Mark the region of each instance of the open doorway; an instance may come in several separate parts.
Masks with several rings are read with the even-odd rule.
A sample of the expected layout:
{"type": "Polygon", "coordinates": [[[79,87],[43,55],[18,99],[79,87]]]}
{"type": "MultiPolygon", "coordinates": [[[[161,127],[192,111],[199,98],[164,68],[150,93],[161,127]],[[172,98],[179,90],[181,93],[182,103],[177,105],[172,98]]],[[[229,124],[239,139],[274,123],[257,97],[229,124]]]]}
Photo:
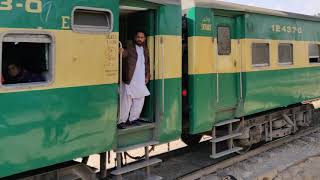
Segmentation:
{"type": "Polygon", "coordinates": [[[154,10],[143,8],[134,7],[126,6],[120,6],[119,32],[120,40],[124,48],[134,44],[134,40],[135,32],[139,30],[140,31],[144,31],[146,34],[147,40],[146,38],[146,43],[149,50],[150,57],[150,67],[151,79],[147,86],[149,91],[151,95],[146,97],[144,105],[143,110],[140,117],[140,122],[145,123],[153,123],[155,119],[154,106],[155,98],[154,100],[155,95],[153,78],[154,76],[154,69],[155,41],[155,14],[154,10]]]}

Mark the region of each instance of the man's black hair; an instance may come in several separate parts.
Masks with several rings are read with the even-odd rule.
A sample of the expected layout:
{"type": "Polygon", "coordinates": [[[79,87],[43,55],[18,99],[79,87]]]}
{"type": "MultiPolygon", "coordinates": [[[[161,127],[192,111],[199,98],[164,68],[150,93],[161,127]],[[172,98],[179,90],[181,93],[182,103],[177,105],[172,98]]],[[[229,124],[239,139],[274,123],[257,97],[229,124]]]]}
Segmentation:
{"type": "Polygon", "coordinates": [[[136,30],[134,34],[134,38],[138,33],[143,33],[146,37],[146,32],[143,30],[136,30]]]}
{"type": "Polygon", "coordinates": [[[11,61],[7,62],[7,66],[12,65],[14,65],[20,68],[23,66],[21,62],[20,61],[16,59],[12,59],[11,61]]]}

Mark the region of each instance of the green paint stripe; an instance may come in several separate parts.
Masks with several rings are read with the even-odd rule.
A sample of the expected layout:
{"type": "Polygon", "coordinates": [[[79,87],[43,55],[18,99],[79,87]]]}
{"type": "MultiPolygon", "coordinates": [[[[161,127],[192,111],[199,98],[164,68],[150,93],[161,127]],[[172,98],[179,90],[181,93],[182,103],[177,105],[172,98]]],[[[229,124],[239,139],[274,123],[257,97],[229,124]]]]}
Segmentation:
{"type": "Polygon", "coordinates": [[[127,6],[137,7],[151,9],[158,9],[161,5],[155,3],[143,1],[144,0],[120,0],[120,5],[127,6]]]}
{"type": "MultiPolygon", "coordinates": [[[[7,148],[0,149],[0,177],[5,177],[14,174],[51,165],[70,160],[75,158],[110,150],[114,144],[116,127],[118,97],[117,92],[118,84],[69,88],[9,93],[0,94],[1,101],[0,104],[2,111],[0,118],[0,143],[7,148]],[[24,151],[20,151],[23,147],[24,151]]],[[[165,111],[163,119],[157,119],[160,123],[160,129],[157,135],[159,141],[163,143],[178,139],[181,133],[181,78],[165,79],[165,111]]],[[[154,87],[153,92],[156,102],[153,104],[155,108],[154,113],[154,117],[160,118],[162,103],[161,93],[162,85],[162,80],[151,81],[154,87]]]]}
{"type": "MultiPolygon", "coordinates": [[[[117,0],[96,1],[88,0],[67,0],[69,1],[61,0],[42,0],[43,8],[41,13],[30,13],[26,12],[25,8],[18,8],[14,5],[12,10],[8,11],[2,10],[0,12],[0,17],[2,17],[0,23],[0,27],[5,28],[32,28],[30,29],[41,27],[44,29],[62,29],[62,16],[67,16],[71,17],[73,8],[77,6],[93,7],[98,8],[110,9],[113,13],[114,17],[114,32],[118,32],[118,31],[119,1],[117,0]]],[[[71,21],[68,22],[70,26],[71,21]]]]}
{"type": "Polygon", "coordinates": [[[118,85],[106,85],[56,89],[37,91],[18,92],[14,93],[0,94],[1,101],[0,102],[1,111],[0,122],[0,143],[4,148],[0,148],[0,177],[4,177],[10,175],[67,161],[77,158],[109,150],[111,150],[114,139],[117,114],[118,101],[117,90],[118,85]]]}
{"type": "Polygon", "coordinates": [[[175,5],[168,5],[164,6],[161,6],[157,12],[157,21],[158,27],[156,31],[156,35],[174,35],[181,36],[182,32],[182,19],[181,14],[182,14],[181,10],[181,6],[175,5]]]}
{"type": "Polygon", "coordinates": [[[207,74],[203,75],[193,75],[189,76],[188,86],[188,93],[190,109],[189,114],[189,134],[196,134],[208,131],[212,128],[215,120],[216,98],[216,77],[212,74],[207,74]]]}
{"type": "MultiPolygon", "coordinates": [[[[14,7],[11,11],[0,10],[0,17],[7,17],[0,20],[0,27],[5,28],[19,28],[36,29],[40,28],[45,29],[57,29],[70,30],[71,24],[72,10],[77,6],[82,6],[86,7],[108,9],[112,11],[114,18],[114,27],[113,32],[119,32],[119,0],[96,1],[88,0],[72,0],[68,1],[62,0],[57,0],[53,1],[49,0],[42,0],[43,8],[41,13],[29,13],[23,8],[18,8],[14,7]],[[62,17],[69,17],[69,19],[65,19],[65,25],[62,17]],[[63,28],[63,26],[68,27],[70,28],[63,28]]],[[[177,5],[160,5],[144,1],[130,0],[126,0],[121,2],[122,5],[141,7],[151,9],[155,11],[156,16],[148,19],[147,28],[150,32],[150,35],[181,35],[181,6],[177,5]],[[156,30],[149,30],[150,26],[154,24],[157,21],[156,30]]]]}
{"type": "Polygon", "coordinates": [[[213,30],[213,12],[212,10],[207,8],[194,7],[190,9],[189,9],[187,14],[188,22],[188,35],[189,37],[194,36],[206,36],[211,37],[214,35],[213,30]],[[209,25],[211,26],[211,30],[203,30],[201,26],[203,24],[209,25]]]}
{"type": "Polygon", "coordinates": [[[165,95],[164,102],[164,108],[165,106],[164,114],[162,114],[162,80],[156,80],[155,85],[156,93],[155,91],[156,99],[156,110],[155,112],[157,120],[160,124],[159,142],[164,143],[179,139],[182,131],[182,94],[181,96],[182,89],[181,85],[182,83],[181,78],[172,78],[165,80],[164,95],[165,95]],[[163,119],[160,118],[163,117],[163,119]]]}
{"type": "Polygon", "coordinates": [[[258,14],[224,10],[219,10],[201,7],[194,7],[189,9],[187,14],[188,20],[188,24],[189,36],[205,36],[209,37],[216,36],[216,28],[219,24],[223,24],[230,25],[233,31],[232,38],[234,39],[238,38],[265,39],[284,40],[307,41],[320,41],[320,22],[317,22],[305,20],[267,15],[258,14]],[[212,25],[211,31],[203,30],[202,24],[207,24],[212,25]]]}
{"type": "Polygon", "coordinates": [[[266,71],[245,73],[244,77],[246,80],[244,83],[245,93],[246,91],[245,98],[244,110],[243,114],[248,115],[272,109],[281,107],[285,107],[289,105],[299,103],[307,100],[314,99],[320,97],[320,91],[319,87],[320,81],[320,67],[311,67],[309,68],[303,68],[282,70],[270,71],[266,71]]]}
{"type": "Polygon", "coordinates": [[[320,91],[319,87],[320,81],[320,67],[309,67],[307,68],[302,68],[279,70],[248,72],[243,73],[243,101],[240,102],[239,96],[239,73],[235,73],[219,74],[220,84],[219,103],[217,103],[216,78],[216,74],[189,75],[189,100],[191,109],[190,110],[190,134],[196,134],[209,131],[214,123],[230,118],[234,118],[246,116],[298,103],[312,99],[320,98],[320,91]],[[229,116],[233,114],[218,113],[220,108],[225,106],[231,105],[232,102],[239,102],[241,103],[234,106],[236,107],[235,114],[232,116],[229,116]],[[236,78],[229,78],[232,76],[236,78]]]}
{"type": "Polygon", "coordinates": [[[246,27],[245,38],[268,39],[292,40],[303,41],[320,41],[320,22],[315,22],[303,20],[293,19],[280,17],[263,15],[257,14],[249,14],[245,16],[245,23],[246,27]]]}

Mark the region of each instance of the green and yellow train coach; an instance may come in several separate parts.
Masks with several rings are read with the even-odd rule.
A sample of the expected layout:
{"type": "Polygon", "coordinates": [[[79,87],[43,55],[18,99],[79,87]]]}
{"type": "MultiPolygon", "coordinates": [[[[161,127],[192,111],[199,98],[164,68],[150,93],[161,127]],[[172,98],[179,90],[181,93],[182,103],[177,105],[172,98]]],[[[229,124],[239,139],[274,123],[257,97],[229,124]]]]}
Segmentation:
{"type": "Polygon", "coordinates": [[[300,124],[302,127],[309,118],[311,107],[306,104],[316,103],[320,95],[319,87],[320,59],[320,18],[265,9],[207,0],[197,0],[192,2],[185,1],[184,8],[186,25],[184,33],[186,47],[183,62],[188,64],[183,73],[185,83],[183,88],[188,91],[188,97],[184,99],[184,122],[186,123],[184,132],[186,141],[192,143],[197,142],[200,138],[199,134],[210,131],[213,137],[213,158],[240,150],[242,148],[249,147],[256,142],[267,141],[290,134],[296,130],[300,124]],[[215,149],[216,145],[228,141],[228,148],[218,154],[215,149]],[[219,138],[217,134],[220,129],[228,130],[219,138]]]}
{"type": "MultiPolygon", "coordinates": [[[[51,171],[61,169],[60,163],[67,162],[79,157],[85,157],[101,152],[101,176],[105,177],[105,152],[115,150],[118,154],[131,149],[168,142],[179,138],[181,133],[181,52],[181,7],[179,1],[107,0],[103,1],[89,0],[26,0],[22,1],[14,0],[0,0],[0,60],[2,77],[0,91],[1,106],[0,125],[0,177],[17,179],[17,176],[7,177],[28,171],[35,178],[45,179],[46,175],[42,170],[38,171],[33,170],[47,167],[58,164],[51,171]],[[149,86],[152,95],[148,98],[143,112],[145,120],[150,122],[139,127],[118,131],[116,126],[118,110],[118,94],[120,67],[121,62],[118,53],[119,46],[132,38],[132,32],[140,28],[147,32],[151,57],[152,75],[152,80],[149,86]],[[15,68],[33,77],[26,82],[19,79],[12,79],[11,73],[15,68]]],[[[84,168],[69,168],[82,173],[84,168]]],[[[158,162],[150,160],[144,166],[158,162]]],[[[67,168],[61,174],[66,174],[67,168]]]]}
{"type": "Polygon", "coordinates": [[[49,179],[71,177],[95,179],[96,172],[86,166],[89,155],[100,154],[100,178],[106,178],[106,152],[114,151],[116,155],[116,168],[110,173],[121,180],[123,174],[146,167],[146,174],[150,177],[150,166],[162,161],[149,157],[149,147],[182,138],[189,146],[199,142],[203,134],[212,135],[212,158],[218,158],[233,153],[247,150],[254,144],[290,135],[311,124],[312,110],[319,107],[320,90],[320,18],[209,0],[129,0],[107,0],[103,1],[89,0],[0,0],[0,69],[1,73],[0,94],[0,178],[18,179],[24,177],[35,179],[49,179]],[[136,29],[146,31],[151,63],[151,81],[147,84],[151,94],[146,100],[142,115],[142,125],[121,129],[116,128],[119,111],[119,89],[122,70],[122,61],[119,55],[119,48],[130,42],[136,29]],[[131,157],[128,151],[144,147],[145,153],[141,161],[123,167],[123,155],[131,157]],[[83,157],[82,162],[76,162],[72,160],[83,157]]]}

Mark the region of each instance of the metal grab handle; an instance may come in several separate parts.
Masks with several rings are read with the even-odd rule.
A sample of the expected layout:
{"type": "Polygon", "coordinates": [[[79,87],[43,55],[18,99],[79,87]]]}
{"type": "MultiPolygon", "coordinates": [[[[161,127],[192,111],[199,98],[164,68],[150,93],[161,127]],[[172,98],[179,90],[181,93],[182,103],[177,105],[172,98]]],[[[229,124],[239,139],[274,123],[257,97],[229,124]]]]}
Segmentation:
{"type": "Polygon", "coordinates": [[[240,99],[243,100],[243,66],[242,51],[242,45],[241,40],[238,40],[238,45],[240,46],[239,50],[240,48],[240,99]]]}
{"type": "Polygon", "coordinates": [[[164,44],[164,40],[162,36],[160,39],[160,40],[162,52],[162,119],[164,115],[165,107],[164,107],[165,105],[165,57],[164,44]]]}
{"type": "Polygon", "coordinates": [[[216,102],[219,103],[220,99],[219,94],[220,96],[220,87],[219,87],[220,85],[219,78],[220,80],[219,75],[219,69],[218,64],[219,66],[218,57],[218,43],[216,39],[214,37],[213,42],[213,47],[214,51],[212,52],[215,52],[215,61],[216,77],[216,102]]]}
{"type": "MultiPolygon", "coordinates": [[[[119,105],[118,109],[119,107],[118,114],[118,120],[120,120],[121,109],[120,107],[121,103],[120,105],[122,99],[121,95],[122,87],[123,89],[122,76],[122,70],[123,72],[122,65],[122,57],[123,57],[122,53],[119,53],[119,74],[120,72],[119,77],[119,105]]],[[[119,48],[122,49],[123,47],[123,46],[120,40],[119,43],[119,48]]]]}
{"type": "MultiPolygon", "coordinates": [[[[120,68],[119,66],[120,73],[119,77],[120,87],[122,84],[122,55],[123,57],[122,53],[118,53],[121,54],[119,56],[119,60],[120,64],[119,62],[120,68]]],[[[123,47],[121,41],[119,41],[119,48],[122,49],[123,47]]]]}

